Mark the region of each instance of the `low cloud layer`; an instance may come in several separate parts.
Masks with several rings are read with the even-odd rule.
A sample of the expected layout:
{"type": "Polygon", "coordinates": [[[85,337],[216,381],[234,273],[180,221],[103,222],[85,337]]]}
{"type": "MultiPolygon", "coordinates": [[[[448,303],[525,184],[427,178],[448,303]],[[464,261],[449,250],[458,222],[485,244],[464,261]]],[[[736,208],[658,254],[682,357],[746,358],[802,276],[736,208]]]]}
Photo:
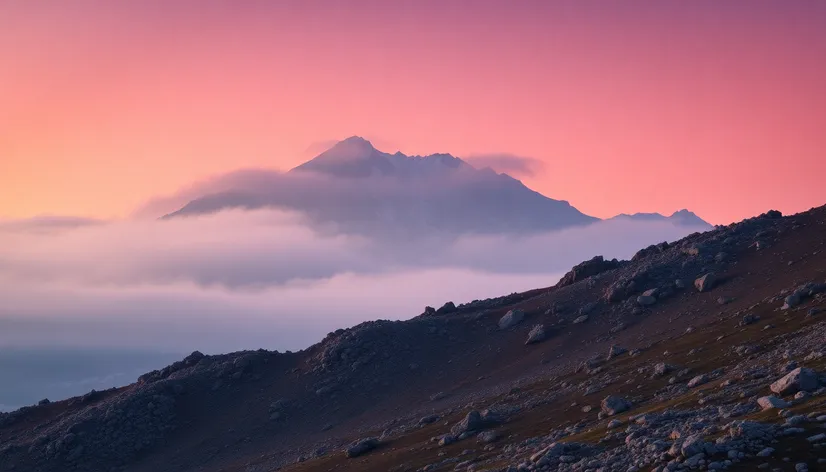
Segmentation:
{"type": "Polygon", "coordinates": [[[489,167],[498,172],[505,173],[519,177],[534,176],[541,173],[544,169],[544,162],[535,158],[505,153],[476,154],[463,159],[477,168],[489,167]]]}
{"type": "Polygon", "coordinates": [[[310,228],[300,214],[266,210],[249,212],[229,211],[209,216],[176,220],[136,220],[70,225],[46,225],[34,220],[0,223],[0,345],[114,346],[182,352],[198,349],[209,352],[260,348],[294,350],[309,346],[330,331],[372,319],[404,319],[417,315],[426,304],[437,305],[451,299],[458,303],[554,284],[573,264],[597,254],[625,259],[647,244],[680,238],[691,230],[665,222],[648,223],[608,221],[581,228],[527,236],[448,236],[433,234],[401,244],[396,241],[319,232],[310,228]]]}

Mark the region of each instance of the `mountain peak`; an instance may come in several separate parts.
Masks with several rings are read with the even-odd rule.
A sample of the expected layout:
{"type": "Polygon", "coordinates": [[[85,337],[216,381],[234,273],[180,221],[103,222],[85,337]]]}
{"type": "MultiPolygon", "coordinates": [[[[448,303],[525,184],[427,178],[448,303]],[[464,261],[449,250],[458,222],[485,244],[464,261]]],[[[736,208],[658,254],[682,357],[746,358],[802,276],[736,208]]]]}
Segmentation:
{"type": "Polygon", "coordinates": [[[351,158],[356,157],[364,157],[376,152],[376,150],[370,141],[359,136],[352,136],[338,142],[322,154],[330,155],[337,157],[351,158]]]}

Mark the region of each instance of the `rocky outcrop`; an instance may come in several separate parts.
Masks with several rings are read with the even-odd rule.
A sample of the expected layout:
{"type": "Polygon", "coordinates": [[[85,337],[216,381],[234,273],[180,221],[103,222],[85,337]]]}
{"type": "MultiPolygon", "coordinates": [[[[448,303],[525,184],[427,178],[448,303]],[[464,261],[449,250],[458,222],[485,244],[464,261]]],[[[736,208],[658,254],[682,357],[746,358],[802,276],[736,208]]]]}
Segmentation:
{"type": "Polygon", "coordinates": [[[596,275],[615,269],[621,265],[621,262],[616,259],[608,261],[604,260],[603,256],[594,256],[596,257],[576,265],[567,273],[563,276],[557,284],[557,287],[564,287],[596,275]]]}

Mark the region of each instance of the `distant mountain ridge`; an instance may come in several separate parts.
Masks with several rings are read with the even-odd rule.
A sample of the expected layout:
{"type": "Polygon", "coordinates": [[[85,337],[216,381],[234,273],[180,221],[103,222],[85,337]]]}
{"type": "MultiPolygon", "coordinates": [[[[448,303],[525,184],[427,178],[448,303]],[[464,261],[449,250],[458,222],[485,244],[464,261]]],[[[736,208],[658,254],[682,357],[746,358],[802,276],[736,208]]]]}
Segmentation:
{"type": "MultiPolygon", "coordinates": [[[[178,210],[162,217],[166,219],[212,213],[229,208],[280,208],[300,212],[315,223],[334,226],[345,231],[375,234],[413,235],[434,231],[453,233],[519,233],[555,230],[591,224],[601,220],[581,212],[566,201],[551,199],[532,190],[515,178],[487,167],[479,169],[450,154],[434,154],[426,156],[408,156],[400,152],[392,154],[378,150],[364,138],[353,136],[337,143],[314,158],[282,174],[270,171],[246,171],[240,179],[238,173],[225,176],[226,182],[218,182],[219,191],[209,192],[191,200],[178,210]]],[[[621,215],[615,218],[663,220],[682,225],[711,227],[692,213],[682,210],[669,217],[656,214],[621,215]]]]}
{"type": "Polygon", "coordinates": [[[694,213],[686,209],[681,209],[668,216],[663,215],[659,213],[648,213],[620,214],[609,219],[612,220],[620,220],[625,219],[639,221],[668,221],[678,225],[689,226],[711,227],[713,226],[694,213]]]}

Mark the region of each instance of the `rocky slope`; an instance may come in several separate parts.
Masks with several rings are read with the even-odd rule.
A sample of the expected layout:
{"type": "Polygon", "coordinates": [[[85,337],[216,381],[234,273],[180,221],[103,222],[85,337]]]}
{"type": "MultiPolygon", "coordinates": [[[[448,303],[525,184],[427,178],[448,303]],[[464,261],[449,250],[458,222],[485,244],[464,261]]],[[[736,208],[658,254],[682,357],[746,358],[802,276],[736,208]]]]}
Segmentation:
{"type": "Polygon", "coordinates": [[[193,355],[164,369],[144,375],[133,385],[0,415],[0,470],[65,471],[268,471],[571,470],[610,471],[716,469],[737,470],[818,470],[824,456],[826,411],[824,346],[826,301],[826,206],[786,218],[774,212],[667,244],[644,248],[629,261],[607,261],[597,258],[579,264],[554,287],[458,306],[449,303],[406,322],[376,321],[331,333],[320,343],[298,353],[258,351],[216,356],[193,355]]]}

